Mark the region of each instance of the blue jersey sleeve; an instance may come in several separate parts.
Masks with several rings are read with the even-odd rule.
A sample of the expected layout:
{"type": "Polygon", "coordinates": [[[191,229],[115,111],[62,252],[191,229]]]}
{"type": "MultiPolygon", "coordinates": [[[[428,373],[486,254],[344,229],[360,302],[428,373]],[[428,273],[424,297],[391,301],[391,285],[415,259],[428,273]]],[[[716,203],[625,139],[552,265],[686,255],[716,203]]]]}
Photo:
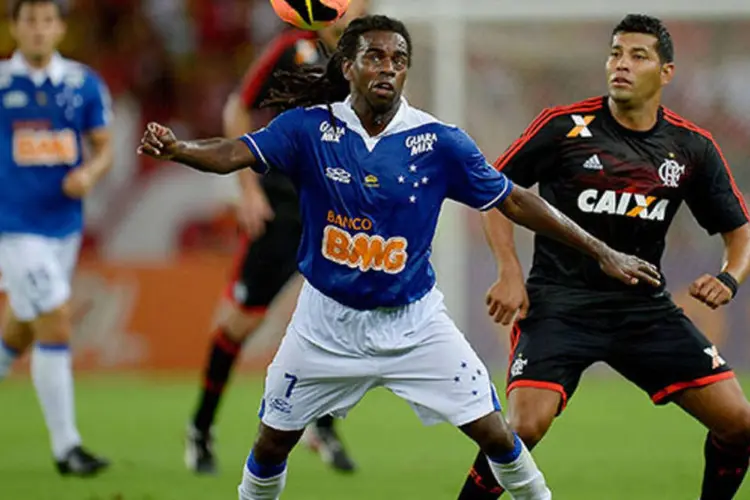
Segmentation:
{"type": "Polygon", "coordinates": [[[110,94],[106,85],[100,77],[92,72],[88,74],[84,89],[83,120],[82,131],[90,131],[99,128],[105,127],[110,124],[112,116],[112,104],[110,94]]]}
{"type": "Polygon", "coordinates": [[[448,167],[452,173],[448,191],[449,198],[482,211],[490,209],[504,200],[512,192],[512,183],[506,176],[490,165],[473,140],[463,130],[455,129],[449,132],[451,140],[446,143],[450,150],[445,152],[445,158],[453,164],[448,167]]]}
{"type": "Polygon", "coordinates": [[[288,175],[295,174],[298,156],[298,137],[304,122],[304,110],[298,108],[280,114],[265,127],[255,132],[244,135],[241,139],[249,148],[258,161],[253,168],[257,173],[264,174],[270,169],[274,168],[288,175]]]}

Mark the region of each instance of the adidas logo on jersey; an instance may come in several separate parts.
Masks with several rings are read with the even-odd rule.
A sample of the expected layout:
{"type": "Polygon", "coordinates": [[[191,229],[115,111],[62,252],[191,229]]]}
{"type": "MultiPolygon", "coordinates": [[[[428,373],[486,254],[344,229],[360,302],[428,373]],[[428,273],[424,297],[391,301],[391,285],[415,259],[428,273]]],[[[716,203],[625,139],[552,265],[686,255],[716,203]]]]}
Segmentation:
{"type": "Polygon", "coordinates": [[[597,154],[595,154],[585,161],[582,168],[589,170],[602,170],[603,166],[597,154]]]}
{"type": "Polygon", "coordinates": [[[405,146],[411,150],[411,156],[415,156],[427,152],[433,151],[434,144],[438,141],[437,135],[434,133],[426,133],[418,135],[406,137],[405,146]]]}
{"type": "Polygon", "coordinates": [[[654,221],[661,221],[665,219],[669,200],[663,199],[659,201],[656,197],[633,193],[620,193],[609,190],[601,192],[596,189],[587,189],[580,194],[577,201],[578,208],[586,213],[618,215],[654,221]]]}
{"type": "Polygon", "coordinates": [[[319,129],[321,133],[321,142],[329,142],[340,143],[341,137],[345,134],[346,128],[342,126],[333,126],[329,121],[325,121],[321,123],[321,124],[319,129]]]}

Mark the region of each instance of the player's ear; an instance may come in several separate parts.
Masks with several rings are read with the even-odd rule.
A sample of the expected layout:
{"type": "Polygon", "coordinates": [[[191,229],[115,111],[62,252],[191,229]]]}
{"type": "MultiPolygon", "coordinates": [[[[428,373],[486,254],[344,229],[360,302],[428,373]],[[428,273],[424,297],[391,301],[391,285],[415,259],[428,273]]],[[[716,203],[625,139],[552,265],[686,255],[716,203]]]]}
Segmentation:
{"type": "Polygon", "coordinates": [[[662,85],[668,85],[672,80],[674,76],[675,68],[675,63],[666,63],[662,65],[661,72],[661,81],[662,85]]]}
{"type": "Polygon", "coordinates": [[[344,59],[342,63],[342,73],[347,81],[351,82],[353,79],[353,61],[348,59],[344,59]]]}

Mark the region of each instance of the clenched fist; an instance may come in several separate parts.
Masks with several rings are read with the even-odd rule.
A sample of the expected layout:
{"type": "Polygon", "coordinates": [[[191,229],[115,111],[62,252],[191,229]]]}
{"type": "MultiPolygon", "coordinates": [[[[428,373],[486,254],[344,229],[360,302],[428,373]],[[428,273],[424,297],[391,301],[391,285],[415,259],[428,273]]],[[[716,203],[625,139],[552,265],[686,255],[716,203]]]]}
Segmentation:
{"type": "Polygon", "coordinates": [[[159,159],[166,160],[170,160],[177,151],[178,142],[173,132],[169,128],[154,122],[150,122],[147,126],[143,136],[141,140],[141,144],[137,150],[139,154],[144,154],[159,159]]]}
{"type": "Polygon", "coordinates": [[[714,276],[704,274],[692,283],[689,288],[689,292],[692,297],[703,303],[712,309],[715,309],[730,302],[733,297],[733,293],[727,286],[714,276]]]}

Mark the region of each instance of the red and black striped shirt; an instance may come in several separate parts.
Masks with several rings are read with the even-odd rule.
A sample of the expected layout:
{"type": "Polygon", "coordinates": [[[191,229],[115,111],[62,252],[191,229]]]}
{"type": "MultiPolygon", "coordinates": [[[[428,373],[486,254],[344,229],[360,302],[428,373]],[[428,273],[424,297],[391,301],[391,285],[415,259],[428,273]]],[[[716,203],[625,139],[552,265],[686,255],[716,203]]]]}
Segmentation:
{"type": "MultiPolygon", "coordinates": [[[[545,109],[494,164],[517,184],[526,188],[538,183],[541,196],[589,232],[617,250],[636,255],[657,265],[661,263],[668,229],[683,200],[702,227],[710,234],[728,232],[748,222],[748,212],[722,152],[710,133],[663,107],[659,110],[657,123],[650,131],[638,132],[623,127],[612,116],[605,97],[596,97],[575,104],[545,109]]],[[[656,290],[646,285],[629,287],[605,275],[594,260],[563,244],[542,236],[536,236],[533,263],[528,282],[530,295],[544,293],[544,300],[532,300],[536,312],[587,314],[610,310],[606,305],[616,303],[619,311],[629,306],[647,310],[673,306],[664,289],[656,290]]]]}

